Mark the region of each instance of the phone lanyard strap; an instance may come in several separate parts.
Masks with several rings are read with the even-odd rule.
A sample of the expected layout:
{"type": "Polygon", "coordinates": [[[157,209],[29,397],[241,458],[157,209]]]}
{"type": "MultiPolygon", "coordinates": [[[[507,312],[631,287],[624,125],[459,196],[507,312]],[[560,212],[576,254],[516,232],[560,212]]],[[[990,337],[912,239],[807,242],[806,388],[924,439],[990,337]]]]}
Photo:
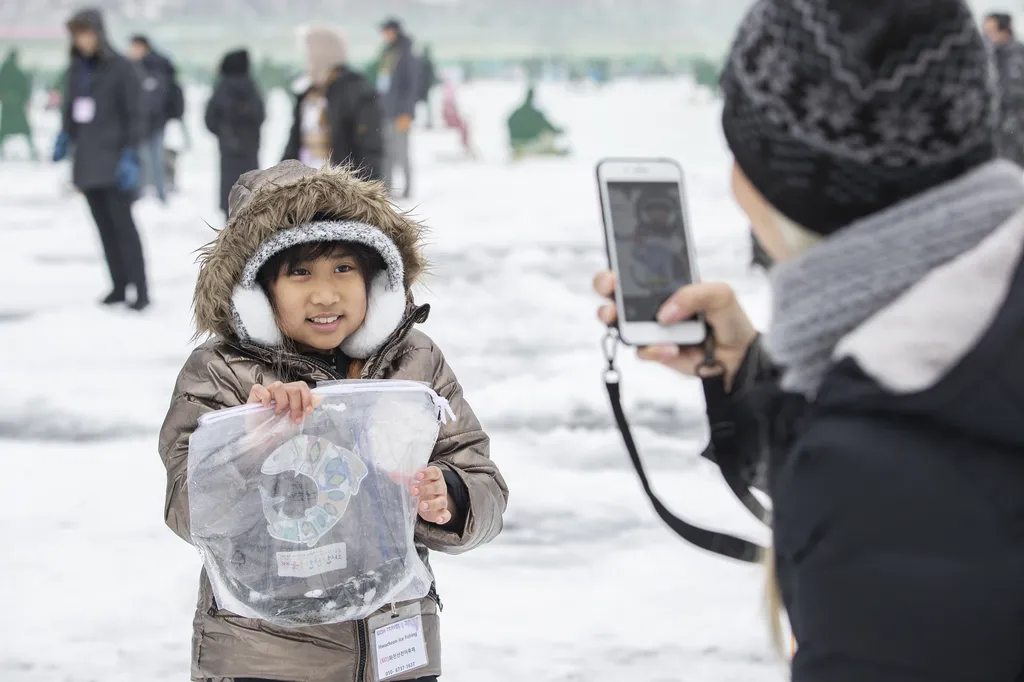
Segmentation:
{"type": "MultiPolygon", "coordinates": [[[[754,563],[759,561],[764,551],[761,546],[751,541],[722,532],[707,529],[694,525],[671,512],[652,489],[621,403],[620,383],[621,377],[614,363],[619,339],[616,329],[609,329],[602,343],[608,365],[604,373],[604,381],[618,429],[644,491],[659,517],[678,535],[688,542],[704,550],[741,561],[754,563]]],[[[742,477],[742,463],[737,451],[728,447],[738,445],[735,425],[721,421],[716,423],[712,420],[712,446],[715,450],[715,460],[730,488],[749,511],[762,520],[767,520],[768,513],[752,493],[742,477]]],[[[702,379],[709,402],[709,416],[714,403],[716,412],[723,408],[728,397],[724,389],[724,371],[714,358],[714,347],[712,341],[705,345],[705,360],[698,372],[702,379]]]]}

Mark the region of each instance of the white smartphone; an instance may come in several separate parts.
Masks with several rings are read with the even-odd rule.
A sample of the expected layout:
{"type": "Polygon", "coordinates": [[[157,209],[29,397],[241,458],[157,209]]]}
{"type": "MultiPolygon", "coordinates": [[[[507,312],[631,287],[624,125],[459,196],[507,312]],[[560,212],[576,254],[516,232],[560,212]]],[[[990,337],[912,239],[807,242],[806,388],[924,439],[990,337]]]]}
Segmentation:
{"type": "Polygon", "coordinates": [[[675,161],[664,159],[605,159],[597,165],[597,174],[609,262],[617,281],[615,297],[619,313],[618,328],[621,339],[631,346],[662,344],[696,345],[704,342],[706,335],[705,323],[701,315],[667,327],[656,322],[657,310],[679,287],[699,281],[686,206],[682,168],[675,161]]]}

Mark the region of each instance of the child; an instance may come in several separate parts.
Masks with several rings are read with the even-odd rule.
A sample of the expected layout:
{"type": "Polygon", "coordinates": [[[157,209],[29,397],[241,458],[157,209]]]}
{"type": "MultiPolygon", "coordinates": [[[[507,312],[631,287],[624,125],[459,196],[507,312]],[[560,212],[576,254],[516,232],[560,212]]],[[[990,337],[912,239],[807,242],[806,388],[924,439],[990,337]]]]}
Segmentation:
{"type": "MultiPolygon", "coordinates": [[[[430,307],[414,305],[409,289],[426,266],[420,251],[420,226],[392,208],[383,185],[361,181],[343,168],[315,170],[297,161],[285,161],[270,169],[245,173],[231,191],[228,226],[203,251],[194,302],[197,333],[214,335],[191,354],[179,376],[158,445],[168,474],[165,514],[169,527],[186,540],[190,540],[187,477],[188,442],[200,416],[215,409],[260,402],[299,422],[314,408],[310,385],[339,378],[402,379],[428,382],[438,394],[448,399],[457,418],[441,426],[429,467],[418,474],[410,492],[421,496],[415,539],[425,563],[428,549],[456,555],[492,540],[501,530],[507,487],[489,456],[489,440],[463,396],[460,385],[441,352],[426,335],[412,328],[426,319],[430,307]]],[[[316,682],[375,679],[366,621],[288,629],[235,615],[218,606],[204,571],[194,623],[191,678],[265,679],[316,682]]],[[[440,673],[439,600],[434,588],[420,604],[429,663],[392,680],[434,680],[440,673]]]]}
{"type": "Polygon", "coordinates": [[[470,132],[468,123],[459,110],[455,84],[452,78],[448,77],[444,80],[443,91],[443,116],[446,127],[459,131],[461,144],[464,152],[471,158],[476,158],[476,153],[470,141],[470,132]]]}

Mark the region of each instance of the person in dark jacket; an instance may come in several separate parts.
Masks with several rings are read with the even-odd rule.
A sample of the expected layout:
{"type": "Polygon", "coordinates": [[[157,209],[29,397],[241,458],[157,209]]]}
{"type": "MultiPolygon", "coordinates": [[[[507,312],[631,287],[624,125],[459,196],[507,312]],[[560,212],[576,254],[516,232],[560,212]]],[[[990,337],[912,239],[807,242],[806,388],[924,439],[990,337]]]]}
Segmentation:
{"type": "Polygon", "coordinates": [[[432,54],[432,49],[430,45],[425,45],[419,61],[420,72],[418,82],[419,91],[418,102],[423,102],[426,113],[426,127],[431,130],[434,126],[434,117],[430,99],[431,93],[438,81],[435,65],[432,54]]]}
{"type": "Polygon", "coordinates": [[[76,13],[67,23],[72,42],[71,57],[62,109],[62,130],[56,141],[53,158],[56,162],[73,155],[73,183],[85,195],[99,232],[113,284],[113,291],[103,300],[104,305],[125,302],[127,287],[134,286],[135,298],[130,307],[141,311],[149,305],[149,298],[141,243],[131,212],[131,205],[139,184],[139,166],[138,149],[142,139],[143,122],[141,85],[135,67],[123,56],[114,50],[107,39],[101,14],[98,10],[88,9],[76,13]]]}
{"type": "Polygon", "coordinates": [[[4,144],[8,137],[22,136],[26,139],[32,160],[38,160],[39,156],[33,139],[28,117],[28,108],[32,94],[32,84],[30,76],[18,66],[18,51],[13,48],[0,66],[0,159],[3,159],[4,144]]]}
{"type": "Polygon", "coordinates": [[[249,55],[245,49],[228,52],[221,61],[219,78],[205,112],[205,122],[208,130],[217,137],[221,156],[220,195],[220,207],[226,216],[228,209],[228,199],[231,188],[243,173],[259,168],[260,129],[265,119],[265,109],[262,97],[251,75],[249,55]]]}
{"type": "Polygon", "coordinates": [[[174,68],[168,59],[153,50],[149,39],[141,34],[132,37],[130,53],[140,72],[143,95],[143,141],[140,148],[141,170],[141,188],[153,187],[162,203],[167,201],[165,169],[164,133],[168,119],[168,112],[174,80],[174,68]]]}
{"type": "MultiPolygon", "coordinates": [[[[994,107],[987,50],[965,0],[860,0],[757,0],[741,26],[723,74],[723,129],[734,158],[732,190],[768,252],[780,261],[772,273],[773,313],[766,334],[759,336],[728,285],[708,282],[682,288],[664,304],[657,319],[669,325],[703,312],[714,334],[715,370],[725,373],[738,449],[755,462],[767,451],[768,485],[773,502],[775,571],[797,644],[791,678],[796,682],[1015,682],[1024,679],[1024,410],[1020,399],[1024,370],[1024,180],[1018,166],[996,158],[994,107]]],[[[704,348],[651,346],[640,355],[692,376],[703,363],[704,348]]],[[[606,297],[615,288],[614,277],[603,272],[595,286],[606,297]]],[[[608,304],[598,314],[606,324],[616,321],[616,307],[608,304]]]]}
{"type": "Polygon", "coordinates": [[[394,175],[396,169],[401,168],[405,180],[403,196],[409,198],[412,190],[412,172],[409,151],[409,137],[415,113],[415,107],[420,93],[419,78],[419,62],[413,52],[413,42],[404,32],[398,19],[390,19],[382,24],[381,29],[385,45],[378,63],[377,88],[381,95],[384,118],[385,149],[387,156],[385,179],[388,186],[394,190],[394,175]]]}
{"type": "Polygon", "coordinates": [[[347,45],[341,34],[332,28],[321,27],[310,30],[306,38],[308,74],[312,85],[296,100],[293,124],[283,159],[296,159],[315,169],[327,164],[350,164],[365,179],[383,179],[385,165],[380,101],[376,92],[367,79],[347,66],[347,45]]]}
{"type": "Polygon", "coordinates": [[[1024,166],[1024,46],[1015,38],[1011,15],[1003,13],[992,13],[987,16],[984,23],[984,31],[990,41],[997,82],[997,92],[1000,102],[1000,124],[997,139],[1001,155],[1019,165],[1024,166]]]}

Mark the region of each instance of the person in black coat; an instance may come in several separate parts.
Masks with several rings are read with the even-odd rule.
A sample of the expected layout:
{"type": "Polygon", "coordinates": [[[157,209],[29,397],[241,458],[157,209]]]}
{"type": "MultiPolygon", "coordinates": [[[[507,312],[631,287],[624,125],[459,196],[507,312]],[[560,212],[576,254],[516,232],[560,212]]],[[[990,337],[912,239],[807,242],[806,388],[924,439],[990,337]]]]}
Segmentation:
{"type": "Polygon", "coordinates": [[[259,168],[260,129],[265,119],[265,108],[261,94],[250,73],[250,61],[248,52],[243,49],[227,53],[221,61],[219,78],[205,112],[205,125],[217,138],[221,156],[220,175],[220,207],[226,216],[228,209],[228,198],[231,188],[243,173],[259,168]]]}
{"type": "Polygon", "coordinates": [[[175,70],[169,59],[153,50],[148,38],[142,35],[136,35],[131,40],[130,56],[139,71],[142,86],[143,136],[140,148],[141,174],[140,188],[153,187],[160,201],[167,202],[166,164],[164,142],[164,134],[168,119],[168,104],[171,100],[175,70]]]}
{"type": "Polygon", "coordinates": [[[432,49],[430,45],[426,45],[419,60],[420,66],[420,76],[418,80],[419,93],[418,98],[418,102],[424,102],[426,113],[426,127],[431,130],[434,126],[434,117],[433,108],[431,104],[431,92],[438,83],[436,68],[432,54],[432,49]]]}
{"type": "Polygon", "coordinates": [[[113,284],[113,290],[102,302],[108,304],[125,302],[127,287],[134,286],[136,295],[132,308],[141,310],[148,306],[149,298],[141,243],[131,212],[131,205],[139,186],[139,148],[143,135],[142,95],[139,76],[133,64],[112,48],[107,39],[101,14],[96,10],[82,10],[66,23],[72,39],[71,63],[67,72],[62,114],[62,130],[56,141],[53,157],[55,162],[73,155],[73,182],[84,194],[98,228],[113,284]]]}
{"type": "Polygon", "coordinates": [[[381,180],[384,176],[384,151],[382,135],[382,112],[377,92],[367,79],[347,66],[347,46],[341,34],[331,28],[313,28],[306,37],[307,61],[311,85],[296,101],[293,124],[282,160],[297,159],[310,166],[318,168],[326,164],[350,164],[364,179],[381,180]]]}
{"type": "MultiPolygon", "coordinates": [[[[772,318],[760,336],[726,283],[704,283],[683,287],[662,306],[657,319],[667,326],[703,313],[715,340],[706,348],[657,345],[639,353],[687,375],[720,376],[729,395],[715,425],[736,446],[729,456],[766,466],[772,505],[776,604],[784,607],[797,642],[791,670],[793,682],[1018,682],[1024,679],[1024,338],[1024,183],[1019,166],[996,158],[997,111],[986,48],[966,0],[805,0],[758,0],[742,25],[722,76],[724,133],[734,157],[732,191],[766,250],[779,261],[772,273],[772,318]]],[[[594,287],[606,297],[615,289],[614,275],[601,273],[594,287]]],[[[607,325],[618,318],[614,303],[598,312],[607,325]]]]}

